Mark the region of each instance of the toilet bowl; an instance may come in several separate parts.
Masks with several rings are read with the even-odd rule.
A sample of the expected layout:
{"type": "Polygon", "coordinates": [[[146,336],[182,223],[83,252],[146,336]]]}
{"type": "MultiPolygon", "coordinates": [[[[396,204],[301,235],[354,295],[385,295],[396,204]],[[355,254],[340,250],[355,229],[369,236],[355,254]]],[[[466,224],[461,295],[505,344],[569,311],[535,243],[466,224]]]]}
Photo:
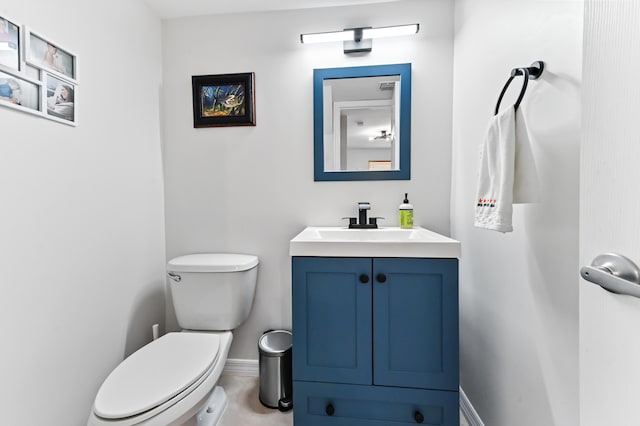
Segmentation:
{"type": "Polygon", "coordinates": [[[196,414],[211,393],[223,369],[232,339],[232,333],[228,331],[219,333],[169,333],[145,346],[126,359],[109,375],[98,392],[88,424],[95,426],[127,426],[134,425],[157,426],[180,425],[196,414]]]}
{"type": "Polygon", "coordinates": [[[246,321],[252,306],[257,275],[258,258],[250,255],[220,254],[207,253],[182,256],[170,261],[167,267],[177,320],[183,331],[168,333],[138,350],[126,359],[106,378],[97,395],[87,424],[93,426],[129,426],[133,425],[156,426],[182,425],[189,419],[197,418],[197,425],[212,426],[216,424],[226,405],[226,397],[222,388],[215,386],[224,367],[233,337],[231,330],[246,321]]]}

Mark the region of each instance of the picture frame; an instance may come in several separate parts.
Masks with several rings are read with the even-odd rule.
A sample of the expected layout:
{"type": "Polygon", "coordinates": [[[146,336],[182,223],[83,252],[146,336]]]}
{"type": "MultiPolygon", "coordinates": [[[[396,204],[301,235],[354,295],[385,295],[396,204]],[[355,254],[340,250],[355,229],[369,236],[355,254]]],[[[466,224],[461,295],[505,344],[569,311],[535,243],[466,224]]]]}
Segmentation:
{"type": "Polygon", "coordinates": [[[392,170],[392,167],[391,160],[368,160],[368,171],[388,170],[392,170]]]}
{"type": "Polygon", "coordinates": [[[69,125],[76,126],[77,118],[76,102],[77,98],[77,85],[70,81],[53,74],[47,72],[43,72],[44,87],[45,91],[44,108],[44,113],[47,118],[69,125]]]}
{"type": "Polygon", "coordinates": [[[55,75],[71,82],[77,85],[77,73],[76,56],[67,50],[26,28],[24,29],[24,54],[26,63],[34,67],[44,70],[51,75],[55,75]]]}
{"type": "Polygon", "coordinates": [[[42,101],[42,83],[19,74],[3,70],[0,70],[0,106],[6,107],[37,115],[43,115],[42,110],[43,106],[42,101]]]}
{"type": "Polygon", "coordinates": [[[0,16],[0,69],[4,69],[20,71],[22,67],[22,57],[20,39],[21,41],[21,26],[4,17],[0,16]]]}
{"type": "Polygon", "coordinates": [[[211,75],[192,76],[193,113],[194,123],[194,128],[236,126],[256,126],[255,105],[255,72],[244,73],[211,75]]]}

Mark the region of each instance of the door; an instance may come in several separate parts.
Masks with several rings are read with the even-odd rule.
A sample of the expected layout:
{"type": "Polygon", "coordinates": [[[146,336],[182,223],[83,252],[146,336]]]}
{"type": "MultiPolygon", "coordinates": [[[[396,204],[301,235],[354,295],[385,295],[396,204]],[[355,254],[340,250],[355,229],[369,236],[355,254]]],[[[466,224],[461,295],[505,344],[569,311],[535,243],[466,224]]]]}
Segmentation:
{"type": "Polygon", "coordinates": [[[371,384],[372,355],[371,350],[372,333],[371,328],[372,303],[371,286],[371,258],[339,258],[293,257],[292,262],[293,340],[293,376],[295,380],[361,384],[371,384]]]}
{"type": "MultiPolygon", "coordinates": [[[[581,146],[580,209],[580,265],[587,265],[599,254],[607,252],[620,253],[640,265],[640,97],[640,55],[637,48],[640,44],[640,0],[606,1],[587,0],[585,4],[585,28],[583,77],[583,138],[581,146]]],[[[598,286],[580,279],[580,426],[600,426],[605,425],[626,426],[639,425],[637,409],[640,391],[640,299],[629,296],[612,294],[598,286]]]]}
{"type": "Polygon", "coordinates": [[[374,385],[381,385],[458,391],[459,364],[458,357],[458,259],[411,259],[375,258],[373,264],[373,309],[374,385]]]}

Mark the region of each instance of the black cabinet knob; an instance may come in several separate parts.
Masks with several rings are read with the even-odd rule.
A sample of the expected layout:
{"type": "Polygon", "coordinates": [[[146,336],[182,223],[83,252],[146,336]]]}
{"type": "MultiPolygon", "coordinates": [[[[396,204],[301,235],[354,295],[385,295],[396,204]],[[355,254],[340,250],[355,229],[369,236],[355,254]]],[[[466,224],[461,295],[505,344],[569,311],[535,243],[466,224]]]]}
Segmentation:
{"type": "Polygon", "coordinates": [[[414,419],[416,422],[417,423],[423,423],[424,421],[424,416],[418,411],[417,410],[414,414],[414,419]]]}
{"type": "Polygon", "coordinates": [[[335,409],[332,404],[328,404],[326,407],[325,411],[328,416],[333,416],[335,412],[335,409]]]}
{"type": "Polygon", "coordinates": [[[385,274],[381,273],[377,275],[376,278],[378,282],[382,283],[386,282],[387,278],[385,274]]]}
{"type": "Polygon", "coordinates": [[[360,282],[363,283],[368,283],[369,281],[369,276],[366,274],[361,274],[359,277],[360,282]]]}

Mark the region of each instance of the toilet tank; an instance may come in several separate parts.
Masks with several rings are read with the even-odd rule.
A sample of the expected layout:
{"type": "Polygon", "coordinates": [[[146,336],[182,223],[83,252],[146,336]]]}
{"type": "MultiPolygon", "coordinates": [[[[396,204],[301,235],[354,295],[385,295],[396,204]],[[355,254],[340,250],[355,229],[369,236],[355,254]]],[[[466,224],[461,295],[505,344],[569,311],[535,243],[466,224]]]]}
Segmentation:
{"type": "Polygon", "coordinates": [[[210,331],[234,330],[248,318],[252,308],[255,292],[258,265],[259,261],[257,256],[244,254],[216,253],[199,253],[176,257],[168,262],[167,266],[172,300],[178,324],[182,329],[210,331]]]}

